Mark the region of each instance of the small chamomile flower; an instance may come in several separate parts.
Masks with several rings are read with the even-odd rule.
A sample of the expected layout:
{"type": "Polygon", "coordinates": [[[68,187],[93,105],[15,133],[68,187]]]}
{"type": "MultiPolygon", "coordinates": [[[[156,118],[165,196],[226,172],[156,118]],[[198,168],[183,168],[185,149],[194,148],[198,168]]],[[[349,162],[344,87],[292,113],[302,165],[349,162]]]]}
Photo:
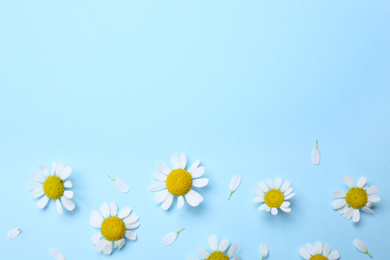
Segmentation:
{"type": "Polygon", "coordinates": [[[287,213],[291,212],[290,204],[287,200],[291,199],[296,193],[292,193],[293,189],[288,181],[285,181],[282,185],[282,180],[279,176],[274,182],[270,178],[268,181],[268,186],[263,182],[259,183],[260,188],[258,187],[255,188],[255,192],[258,196],[254,198],[254,202],[264,203],[258,207],[258,211],[264,210],[268,212],[271,211],[272,215],[278,215],[278,208],[287,213]]]}
{"type": "Polygon", "coordinates": [[[314,248],[312,244],[308,243],[305,248],[300,248],[299,252],[302,257],[307,260],[336,260],[340,258],[339,252],[337,250],[332,252],[331,252],[331,248],[327,243],[324,247],[322,243],[323,242],[317,242],[314,246],[314,248]]]}
{"type": "Polygon", "coordinates": [[[374,204],[380,201],[379,195],[372,195],[379,192],[379,188],[375,186],[368,187],[366,184],[367,180],[365,177],[361,177],[357,182],[356,186],[355,186],[353,177],[349,175],[345,175],[344,180],[348,187],[350,188],[346,194],[344,191],[337,190],[333,192],[333,197],[340,198],[332,202],[332,207],[337,210],[338,210],[339,214],[344,214],[344,218],[348,219],[348,220],[352,218],[353,222],[359,222],[360,218],[360,209],[365,212],[369,214],[375,213],[371,208],[374,204]]]}
{"type": "Polygon", "coordinates": [[[73,211],[75,207],[74,202],[70,199],[73,197],[74,193],[68,189],[72,187],[72,181],[64,181],[72,174],[72,170],[69,166],[65,166],[62,162],[58,162],[54,161],[52,165],[51,174],[45,165],[38,166],[44,175],[36,173],[32,173],[31,176],[36,182],[28,184],[31,191],[31,197],[36,198],[42,197],[37,203],[37,207],[41,209],[45,207],[50,199],[55,200],[58,213],[60,214],[63,212],[62,205],[69,211],[73,211]]]}
{"type": "Polygon", "coordinates": [[[118,210],[117,206],[113,201],[109,206],[106,202],[100,206],[101,215],[95,211],[91,212],[90,225],[101,230],[92,236],[92,241],[95,246],[96,250],[99,252],[103,251],[103,253],[108,255],[112,253],[114,242],[114,248],[118,248],[119,250],[124,246],[126,242],[124,236],[131,240],[136,240],[136,233],[129,229],[136,229],[140,224],[138,220],[139,219],[138,215],[134,213],[130,214],[131,212],[131,208],[125,207],[117,214],[118,210]]]}
{"type": "MultiPolygon", "coordinates": [[[[225,239],[223,239],[218,245],[218,240],[216,236],[217,235],[211,235],[208,240],[210,248],[212,252],[210,253],[199,247],[197,249],[200,256],[202,260],[239,260],[242,258],[239,256],[233,257],[236,253],[239,247],[240,246],[236,243],[233,244],[227,252],[227,250],[229,246],[229,240],[225,239]]],[[[199,260],[198,258],[190,257],[188,257],[188,260],[199,260]]]]}
{"type": "Polygon", "coordinates": [[[188,169],[186,170],[187,159],[185,154],[174,154],[172,158],[172,163],[175,169],[171,170],[165,163],[158,164],[159,171],[154,173],[153,177],[158,181],[151,184],[149,189],[152,191],[160,191],[155,195],[154,199],[157,204],[162,203],[161,208],[165,210],[169,209],[173,203],[173,199],[176,195],[178,201],[177,205],[177,209],[180,209],[184,204],[184,196],[190,206],[195,207],[199,205],[203,201],[203,197],[193,189],[193,187],[200,188],[205,187],[209,181],[207,178],[198,178],[204,175],[205,168],[202,166],[199,167],[200,161],[198,160],[188,169]]]}

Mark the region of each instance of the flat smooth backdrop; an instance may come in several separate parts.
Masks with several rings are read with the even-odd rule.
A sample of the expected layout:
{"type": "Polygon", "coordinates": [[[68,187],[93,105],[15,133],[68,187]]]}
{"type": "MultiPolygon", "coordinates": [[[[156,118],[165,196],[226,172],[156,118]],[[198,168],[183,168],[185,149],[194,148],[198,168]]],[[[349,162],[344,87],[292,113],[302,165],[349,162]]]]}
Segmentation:
{"type": "Polygon", "coordinates": [[[196,247],[208,248],[207,237],[212,234],[240,243],[238,254],[243,260],[260,259],[260,243],[267,243],[270,248],[269,259],[301,259],[297,251],[307,243],[324,242],[339,250],[343,259],[368,259],[354,248],[352,242],[356,238],[363,239],[376,259],[387,259],[390,221],[389,147],[390,49],[390,1],[340,1],[225,1],[73,1],[41,0],[33,1],[1,0],[0,5],[0,173],[0,246],[2,259],[50,259],[49,249],[58,248],[70,259],[184,259],[198,256],[196,247]],[[153,202],[154,193],[148,188],[160,160],[170,164],[172,153],[187,153],[190,165],[199,158],[206,169],[205,177],[210,179],[209,187],[200,190],[205,200],[198,208],[185,207],[177,212],[175,199],[172,210],[166,212],[153,202]],[[137,229],[138,241],[128,242],[122,251],[115,250],[109,258],[96,252],[90,238],[97,231],[89,225],[90,213],[102,203],[116,201],[120,207],[129,206],[140,216],[141,226],[137,229]],[[71,179],[74,184],[76,211],[58,215],[52,201],[45,210],[37,209],[27,187],[31,181],[30,174],[37,171],[40,164],[51,166],[53,160],[62,161],[73,168],[71,179]],[[332,191],[347,188],[343,181],[344,174],[368,177],[368,185],[379,185],[382,201],[376,205],[374,215],[362,214],[359,224],[347,221],[331,208],[332,191]],[[292,199],[292,213],[275,216],[256,210],[258,205],[252,201],[257,183],[278,176],[291,181],[297,195],[292,199]],[[164,247],[161,242],[163,235],[186,227],[172,247],[164,247]],[[242,176],[242,184],[231,200],[227,201],[230,179],[235,174],[242,176]],[[131,188],[129,194],[120,194],[106,174],[128,182],[131,188]],[[313,166],[310,157],[317,138],[322,157],[320,166],[313,166]],[[22,234],[16,240],[7,240],[6,233],[14,227],[23,228],[22,234]]]}

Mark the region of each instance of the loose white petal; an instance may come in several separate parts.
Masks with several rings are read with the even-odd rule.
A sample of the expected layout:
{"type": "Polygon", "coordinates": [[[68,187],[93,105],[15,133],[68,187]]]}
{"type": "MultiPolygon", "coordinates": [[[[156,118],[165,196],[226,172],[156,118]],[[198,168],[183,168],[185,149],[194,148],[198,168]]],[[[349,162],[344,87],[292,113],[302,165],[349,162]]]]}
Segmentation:
{"type": "Polygon", "coordinates": [[[56,260],[65,260],[65,258],[63,254],[57,249],[53,249],[50,251],[50,255],[56,260]]]}
{"type": "Polygon", "coordinates": [[[201,178],[193,180],[193,186],[199,188],[201,188],[207,186],[208,182],[209,184],[209,179],[207,178],[201,178]]]}
{"type": "Polygon", "coordinates": [[[320,153],[318,149],[318,142],[316,139],[316,145],[314,151],[313,149],[311,160],[312,158],[312,163],[315,165],[319,165],[320,161],[320,153]]]}
{"type": "Polygon", "coordinates": [[[118,217],[118,218],[122,219],[127,217],[130,213],[131,212],[131,208],[129,207],[125,207],[119,212],[118,217]]]}
{"type": "Polygon", "coordinates": [[[75,207],[75,205],[72,200],[71,200],[64,196],[62,196],[61,199],[61,201],[65,208],[69,211],[73,211],[75,207]]]}
{"type": "Polygon", "coordinates": [[[135,232],[128,230],[127,230],[125,234],[126,237],[131,240],[136,240],[137,236],[135,232]]]}
{"type": "Polygon", "coordinates": [[[344,178],[344,180],[348,187],[350,188],[354,187],[354,181],[352,177],[353,176],[347,175],[345,175],[344,178]]]}
{"type": "Polygon", "coordinates": [[[63,211],[62,206],[60,200],[61,199],[57,199],[56,201],[56,205],[57,211],[59,214],[62,214],[63,211]]]}
{"type": "Polygon", "coordinates": [[[110,215],[113,216],[117,216],[117,213],[118,209],[116,203],[112,202],[110,205],[110,215]]]}
{"type": "Polygon", "coordinates": [[[218,251],[225,252],[229,245],[229,240],[225,239],[223,239],[220,243],[218,249],[220,250],[218,251]]]}
{"type": "Polygon", "coordinates": [[[17,237],[21,232],[21,229],[20,228],[17,228],[10,230],[7,235],[7,236],[9,239],[13,239],[17,237]]]}
{"type": "Polygon", "coordinates": [[[153,191],[158,191],[164,189],[168,188],[167,187],[165,182],[154,182],[150,184],[150,190],[153,191]]]}
{"type": "Polygon", "coordinates": [[[168,165],[162,162],[157,165],[157,166],[160,172],[161,172],[167,175],[171,172],[171,170],[168,166],[168,165]]]}
{"type": "Polygon", "coordinates": [[[261,244],[261,248],[262,258],[264,258],[268,256],[269,248],[268,250],[268,245],[264,244],[261,244]]]}
{"type": "Polygon", "coordinates": [[[200,160],[199,160],[195,161],[195,162],[190,168],[189,170],[188,168],[188,171],[191,175],[193,171],[198,168],[199,164],[200,164],[200,160]]]}
{"type": "Polygon", "coordinates": [[[346,195],[347,194],[343,191],[337,190],[333,192],[333,197],[336,198],[344,198],[346,195]]]}
{"type": "Polygon", "coordinates": [[[199,167],[192,172],[191,174],[193,178],[198,178],[202,176],[203,176],[204,172],[205,172],[205,168],[202,166],[200,167],[199,167]]]}
{"type": "Polygon", "coordinates": [[[369,253],[365,244],[362,240],[358,239],[355,239],[353,242],[353,243],[358,250],[363,253],[368,255],[372,258],[374,257],[369,253]]]}
{"type": "Polygon", "coordinates": [[[173,195],[169,193],[167,199],[162,203],[161,207],[163,210],[167,210],[171,207],[173,200],[173,195]]]}
{"type": "Polygon", "coordinates": [[[229,198],[228,198],[229,200],[233,192],[235,192],[241,183],[241,177],[237,175],[234,175],[230,183],[230,191],[229,198]]]}
{"type": "Polygon", "coordinates": [[[102,224],[104,219],[103,218],[98,212],[94,211],[91,212],[90,221],[90,225],[96,228],[100,228],[102,224]]]}
{"type": "Polygon", "coordinates": [[[37,204],[37,208],[41,208],[40,209],[45,207],[47,204],[49,200],[49,199],[46,195],[40,199],[37,203],[36,206],[37,204]]]}
{"type": "Polygon", "coordinates": [[[180,230],[176,232],[172,232],[168,234],[162,239],[162,243],[166,246],[168,246],[172,244],[177,238],[180,232],[181,232],[185,229],[184,228],[180,229],[180,230]]]}
{"type": "Polygon", "coordinates": [[[35,181],[42,182],[42,184],[45,180],[45,178],[40,174],[36,173],[32,173],[31,176],[31,178],[35,180],[35,181]]]}
{"type": "Polygon", "coordinates": [[[213,251],[217,251],[218,249],[218,240],[216,236],[217,235],[211,235],[208,239],[210,249],[213,251]]]}
{"type": "Polygon", "coordinates": [[[229,257],[235,256],[234,255],[237,251],[239,247],[240,246],[236,243],[234,243],[230,248],[228,251],[227,256],[228,254],[228,258],[229,257]]]}
{"type": "Polygon", "coordinates": [[[114,248],[119,248],[117,249],[121,250],[125,244],[125,239],[123,238],[114,242],[114,248]]]}
{"type": "Polygon", "coordinates": [[[187,159],[184,153],[180,155],[180,167],[181,169],[185,169],[187,161],[187,159]]]}
{"type": "Polygon", "coordinates": [[[174,167],[174,169],[179,169],[180,167],[180,155],[178,154],[174,154],[172,157],[172,164],[174,167]]]}
{"type": "Polygon", "coordinates": [[[124,181],[118,180],[116,180],[115,183],[116,186],[119,190],[120,191],[123,193],[127,193],[130,189],[128,183],[127,185],[124,181]]]}

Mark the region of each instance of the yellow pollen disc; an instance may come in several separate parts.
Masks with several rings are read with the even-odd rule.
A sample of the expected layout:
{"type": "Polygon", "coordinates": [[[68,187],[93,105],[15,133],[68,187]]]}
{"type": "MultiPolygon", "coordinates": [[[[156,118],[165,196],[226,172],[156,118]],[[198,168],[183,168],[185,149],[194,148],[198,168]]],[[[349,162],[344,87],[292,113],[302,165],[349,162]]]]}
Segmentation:
{"type": "Polygon", "coordinates": [[[311,260],[327,260],[329,259],[325,257],[325,256],[317,254],[317,255],[312,256],[310,259],[311,260]]]}
{"type": "Polygon", "coordinates": [[[190,190],[192,186],[192,177],[189,172],[183,169],[176,169],[172,171],[171,171],[167,177],[166,183],[168,191],[172,194],[178,196],[180,196],[188,193],[190,190]]]}
{"type": "Polygon", "coordinates": [[[272,208],[277,208],[281,206],[284,201],[284,197],[283,193],[279,190],[275,189],[272,189],[267,192],[264,197],[264,200],[267,205],[272,208]]]}
{"type": "Polygon", "coordinates": [[[213,251],[207,259],[208,260],[229,260],[229,257],[223,253],[219,251],[215,251],[214,253],[213,251]]]}
{"type": "Polygon", "coordinates": [[[47,197],[51,199],[55,200],[61,197],[63,197],[62,196],[64,192],[64,184],[62,179],[56,176],[50,176],[44,181],[43,188],[43,189],[47,197]]]}
{"type": "Polygon", "coordinates": [[[120,239],[125,235],[126,229],[125,223],[119,218],[114,216],[105,219],[102,224],[101,228],[101,232],[105,239],[109,240],[110,241],[115,241],[120,239]]]}
{"type": "Polygon", "coordinates": [[[364,189],[356,187],[352,188],[347,192],[346,198],[346,201],[351,208],[358,209],[364,207],[367,203],[367,193],[364,189]]]}

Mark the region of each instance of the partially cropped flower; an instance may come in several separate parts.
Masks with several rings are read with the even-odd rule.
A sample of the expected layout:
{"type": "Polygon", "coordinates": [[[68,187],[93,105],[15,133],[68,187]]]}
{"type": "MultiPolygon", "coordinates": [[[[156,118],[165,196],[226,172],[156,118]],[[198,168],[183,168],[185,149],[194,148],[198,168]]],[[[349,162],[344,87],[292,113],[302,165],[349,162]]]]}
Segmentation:
{"type": "Polygon", "coordinates": [[[71,199],[74,195],[73,191],[69,190],[72,186],[72,181],[64,181],[71,175],[72,169],[68,166],[64,167],[66,166],[61,162],[56,163],[55,160],[52,165],[51,174],[45,165],[38,166],[44,175],[36,173],[32,173],[31,176],[36,182],[28,184],[31,191],[31,197],[36,198],[42,197],[37,203],[37,208],[44,208],[47,204],[50,199],[56,201],[56,205],[58,213],[60,214],[63,212],[62,205],[69,211],[73,211],[75,207],[74,203],[71,199]]]}
{"type": "Polygon", "coordinates": [[[21,232],[21,229],[20,228],[17,228],[10,230],[7,235],[7,236],[9,239],[13,239],[17,237],[21,232]]]}
{"type": "Polygon", "coordinates": [[[114,242],[114,248],[118,248],[119,250],[124,246],[126,242],[124,236],[131,240],[136,240],[136,233],[130,230],[132,229],[136,229],[140,224],[138,220],[139,219],[138,215],[134,213],[130,214],[131,212],[131,208],[125,207],[117,214],[118,210],[117,206],[113,201],[109,207],[107,203],[105,203],[100,206],[101,215],[95,211],[91,212],[90,225],[101,230],[92,236],[92,241],[95,246],[96,250],[99,252],[103,251],[103,253],[108,255],[112,253],[114,242]]]}
{"type": "Polygon", "coordinates": [[[53,249],[50,251],[50,255],[54,258],[52,259],[59,260],[65,260],[65,258],[62,252],[57,249],[53,249]]]}
{"type": "Polygon", "coordinates": [[[115,184],[119,191],[123,192],[121,193],[126,193],[128,192],[130,188],[129,188],[128,184],[123,181],[116,179],[112,178],[109,174],[108,176],[115,184]]]}
{"type": "Polygon", "coordinates": [[[358,250],[365,254],[366,254],[372,258],[374,257],[369,253],[365,244],[362,240],[358,239],[355,239],[353,242],[353,243],[358,250]]]}
{"type": "Polygon", "coordinates": [[[155,195],[154,199],[157,204],[162,203],[161,208],[165,210],[169,209],[173,202],[173,198],[176,196],[178,200],[177,205],[177,209],[180,209],[184,204],[184,196],[190,206],[195,207],[199,205],[203,201],[203,197],[193,189],[193,187],[200,188],[205,187],[210,180],[206,178],[198,178],[204,175],[205,168],[202,166],[199,167],[200,161],[198,160],[187,170],[185,169],[187,162],[186,154],[174,154],[172,158],[172,163],[174,167],[173,171],[164,163],[157,164],[159,171],[154,173],[153,177],[158,181],[151,184],[150,187],[151,191],[160,191],[155,195]]]}
{"type": "Polygon", "coordinates": [[[380,197],[377,195],[372,195],[379,192],[379,187],[375,186],[368,187],[366,184],[367,180],[365,177],[361,177],[357,182],[356,186],[355,188],[354,179],[349,175],[345,175],[344,180],[348,187],[350,188],[346,194],[344,191],[337,190],[333,192],[333,197],[340,199],[333,201],[332,205],[334,209],[338,210],[339,214],[344,214],[344,217],[348,220],[352,218],[353,222],[358,222],[360,219],[360,209],[365,212],[371,214],[375,212],[371,208],[374,204],[380,201],[380,197]]]}
{"type": "Polygon", "coordinates": [[[318,149],[318,142],[316,139],[316,144],[314,149],[312,153],[312,163],[315,165],[319,165],[320,161],[320,153],[318,149]]]}
{"type": "Polygon", "coordinates": [[[230,193],[228,199],[229,200],[231,196],[237,189],[241,183],[241,177],[237,175],[234,175],[231,181],[230,186],[230,193]]]}
{"type": "Polygon", "coordinates": [[[261,244],[261,250],[262,256],[261,260],[262,260],[268,256],[269,248],[268,250],[268,245],[264,244],[261,244]]]}
{"type": "Polygon", "coordinates": [[[288,213],[291,211],[289,199],[291,199],[296,193],[292,193],[293,189],[288,181],[285,181],[282,185],[282,179],[278,177],[274,183],[270,178],[268,181],[268,186],[262,182],[259,183],[260,188],[255,188],[255,192],[258,196],[254,198],[254,202],[264,203],[258,207],[258,211],[264,210],[268,212],[271,211],[272,215],[278,215],[278,209],[288,213]]]}
{"type": "Polygon", "coordinates": [[[185,229],[183,228],[179,230],[178,231],[169,233],[162,239],[162,243],[166,246],[168,246],[172,244],[177,238],[180,232],[181,232],[185,229]]]}
{"type": "Polygon", "coordinates": [[[340,258],[339,252],[337,250],[332,252],[331,253],[331,248],[327,243],[324,247],[322,243],[323,242],[319,242],[314,245],[314,247],[309,242],[306,246],[306,248],[302,248],[298,251],[302,257],[307,260],[336,260],[340,258]]]}
{"type": "MultiPolygon", "coordinates": [[[[200,256],[202,260],[239,260],[242,258],[239,256],[233,257],[237,251],[239,247],[238,243],[234,243],[226,253],[227,248],[228,250],[229,244],[229,240],[225,239],[223,239],[218,245],[218,241],[216,235],[211,235],[208,240],[209,241],[209,245],[212,252],[210,253],[199,247],[197,248],[200,256]]],[[[190,257],[188,257],[188,260],[199,260],[198,258],[190,257]]]]}

